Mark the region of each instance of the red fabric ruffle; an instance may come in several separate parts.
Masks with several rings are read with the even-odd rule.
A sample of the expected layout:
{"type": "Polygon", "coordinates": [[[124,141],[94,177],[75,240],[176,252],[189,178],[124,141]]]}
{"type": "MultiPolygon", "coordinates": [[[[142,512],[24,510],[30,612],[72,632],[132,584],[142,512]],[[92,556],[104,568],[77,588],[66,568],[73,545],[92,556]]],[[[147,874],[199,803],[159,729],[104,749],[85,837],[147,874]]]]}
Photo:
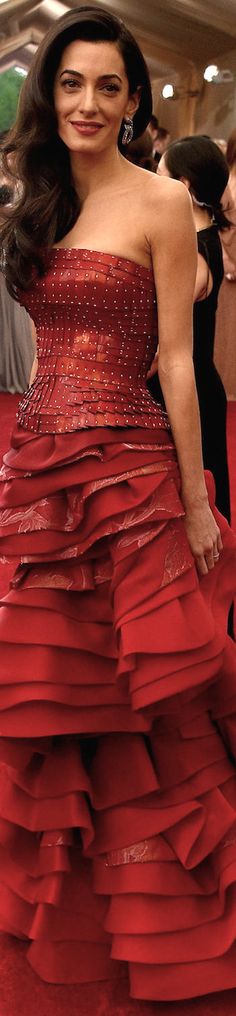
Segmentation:
{"type": "Polygon", "coordinates": [[[190,997],[235,986],[236,844],[236,786],[234,760],[236,745],[236,706],[235,647],[227,635],[227,613],[234,594],[236,542],[225,520],[216,513],[225,546],[217,566],[199,582],[185,533],[176,460],[169,434],[163,429],[156,444],[151,431],[102,429],[58,436],[33,437],[17,428],[3,466],[0,523],[0,548],[2,555],[22,558],[1,608],[1,793],[0,846],[1,865],[0,924],[4,930],[31,941],[28,953],[31,964],[44,980],[66,983],[121,977],[129,965],[131,994],[138,998],[167,1000],[190,997]]]}

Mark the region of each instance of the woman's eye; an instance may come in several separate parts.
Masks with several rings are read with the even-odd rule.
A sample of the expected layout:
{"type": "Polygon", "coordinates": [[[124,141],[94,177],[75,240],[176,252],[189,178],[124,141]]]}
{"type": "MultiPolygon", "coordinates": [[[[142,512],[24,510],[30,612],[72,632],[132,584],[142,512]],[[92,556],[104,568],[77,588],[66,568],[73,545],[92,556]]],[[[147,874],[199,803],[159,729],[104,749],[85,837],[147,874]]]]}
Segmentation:
{"type": "MultiPolygon", "coordinates": [[[[76,88],[81,87],[81,84],[79,80],[75,79],[65,79],[62,81],[62,85],[68,87],[69,90],[73,90],[76,88]]],[[[107,83],[101,86],[102,90],[104,90],[110,93],[118,92],[120,87],[113,83],[107,83]]]]}
{"type": "Polygon", "coordinates": [[[73,87],[77,87],[79,86],[79,82],[77,80],[73,79],[66,79],[61,83],[65,86],[69,86],[70,89],[73,89],[73,87]]]}
{"type": "Polygon", "coordinates": [[[120,87],[114,84],[110,83],[111,84],[106,84],[103,86],[102,86],[106,91],[113,92],[118,92],[120,87]]]}

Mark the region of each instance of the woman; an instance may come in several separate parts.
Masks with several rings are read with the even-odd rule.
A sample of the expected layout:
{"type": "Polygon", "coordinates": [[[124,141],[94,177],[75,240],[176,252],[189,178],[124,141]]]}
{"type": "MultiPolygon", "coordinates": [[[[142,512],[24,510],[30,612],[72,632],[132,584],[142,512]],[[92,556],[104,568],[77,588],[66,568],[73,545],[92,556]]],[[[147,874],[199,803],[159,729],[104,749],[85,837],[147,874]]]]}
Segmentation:
{"type": "Polygon", "coordinates": [[[215,351],[216,363],[221,375],[229,398],[236,399],[236,373],[235,340],[236,296],[236,179],[236,129],[234,129],[229,137],[226,152],[226,157],[229,169],[229,184],[226,189],[224,197],[224,206],[227,210],[226,212],[232,224],[230,232],[221,234],[222,247],[223,251],[224,277],[220,293],[217,315],[216,328],[216,346],[215,351]]]}
{"type": "Polygon", "coordinates": [[[234,128],[230,135],[228,139],[226,151],[226,158],[229,168],[229,184],[234,206],[236,206],[236,128],[234,128]]]}
{"type": "Polygon", "coordinates": [[[25,192],[3,236],[7,283],[31,312],[37,324],[39,368],[33,387],[22,401],[10,452],[4,457],[1,523],[2,553],[21,555],[21,563],[2,609],[2,757],[5,763],[2,814],[1,926],[32,940],[28,955],[34,968],[46,981],[71,982],[121,977],[129,966],[131,995],[138,998],[178,998],[236,984],[229,908],[233,906],[230,859],[236,811],[232,796],[233,767],[222,741],[230,739],[229,701],[233,709],[235,648],[226,635],[227,609],[232,593],[235,540],[227,524],[210,510],[202,465],[198,409],[191,352],[191,317],[196,264],[196,243],[189,196],[183,185],[148,174],[124,159],[121,151],[131,138],[143,132],[151,116],[151,91],[147,68],[135,40],[116,16],[85,6],[59,20],[41,44],[24,87],[17,123],[7,150],[14,149],[25,192]],[[156,287],[159,305],[160,375],[168,416],[146,391],[146,373],[156,346],[156,287]],[[218,940],[219,922],[223,926],[221,950],[218,940]]]}
{"type": "MultiPolygon", "coordinates": [[[[228,175],[227,165],[223,155],[211,139],[203,136],[194,136],[181,139],[171,144],[161,159],[158,169],[160,175],[182,181],[188,189],[192,200],[194,221],[197,233],[198,260],[194,299],[194,347],[193,356],[200,411],[204,467],[213,473],[216,486],[216,504],[220,512],[230,521],[230,502],[226,430],[227,402],[223,384],[214,364],[214,347],[216,316],[218,296],[224,273],[219,229],[229,232],[230,225],[221,205],[221,199],[227,185],[228,175]]],[[[151,381],[151,389],[155,398],[155,381],[151,381]]]]}
{"type": "MultiPolygon", "coordinates": [[[[32,324],[24,308],[19,306],[11,297],[7,291],[3,275],[0,271],[0,315],[1,337],[0,360],[0,391],[13,393],[18,392],[24,392],[29,382],[34,356],[32,329],[32,324]]],[[[9,186],[7,176],[5,179],[0,173],[0,218],[5,218],[8,213],[14,198],[14,188],[9,186]]]]}

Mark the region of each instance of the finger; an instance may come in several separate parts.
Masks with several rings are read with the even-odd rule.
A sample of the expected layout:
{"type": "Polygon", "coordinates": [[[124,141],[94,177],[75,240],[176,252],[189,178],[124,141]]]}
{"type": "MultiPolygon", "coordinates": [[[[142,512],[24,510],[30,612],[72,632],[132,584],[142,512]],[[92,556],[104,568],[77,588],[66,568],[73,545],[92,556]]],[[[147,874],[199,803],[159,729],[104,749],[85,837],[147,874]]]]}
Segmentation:
{"type": "Polygon", "coordinates": [[[214,545],[213,552],[213,556],[215,563],[219,559],[221,551],[222,551],[223,547],[221,537],[219,539],[218,537],[215,544],[214,545]]]}
{"type": "Polygon", "coordinates": [[[222,539],[220,531],[217,538],[217,551],[220,553],[223,549],[223,544],[222,539]]]}
{"type": "Polygon", "coordinates": [[[208,570],[212,570],[213,569],[215,564],[219,556],[217,551],[215,555],[215,552],[214,554],[213,549],[206,554],[205,555],[205,559],[207,566],[208,570]]]}
{"type": "Polygon", "coordinates": [[[220,558],[220,554],[217,548],[214,551],[213,558],[214,562],[214,566],[216,566],[220,558]]]}
{"type": "Polygon", "coordinates": [[[208,573],[208,569],[206,561],[204,555],[200,555],[196,557],[196,566],[198,571],[200,575],[204,575],[208,573]]]}

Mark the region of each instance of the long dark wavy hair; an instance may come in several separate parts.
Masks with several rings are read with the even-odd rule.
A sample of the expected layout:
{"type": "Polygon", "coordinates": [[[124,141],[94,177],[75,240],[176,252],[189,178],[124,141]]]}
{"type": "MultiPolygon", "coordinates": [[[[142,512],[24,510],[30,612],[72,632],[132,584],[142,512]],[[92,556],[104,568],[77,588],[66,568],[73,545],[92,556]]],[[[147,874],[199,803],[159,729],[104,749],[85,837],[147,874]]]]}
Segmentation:
{"type": "MultiPolygon", "coordinates": [[[[2,166],[20,182],[20,195],[1,230],[4,270],[8,291],[15,296],[18,289],[27,289],[34,273],[44,274],[47,250],[71,229],[80,212],[80,201],[73,184],[68,149],[58,135],[53,99],[53,84],[62,54],[67,45],[77,39],[94,42],[107,41],[116,44],[123,58],[131,95],[140,87],[140,105],[134,117],[134,137],[141,135],[149,122],[152,110],[152,97],[150,79],[147,65],[137,42],[121,20],[105,10],[84,5],[69,12],[54,24],[41,42],[21,91],[16,122],[2,147],[2,166]]],[[[122,124],[117,144],[122,152],[122,124]]]]}
{"type": "Polygon", "coordinates": [[[221,203],[221,199],[228,182],[229,172],[226,160],[222,152],[209,136],[202,135],[195,135],[182,138],[170,144],[164,154],[165,163],[171,176],[176,179],[186,178],[190,184],[190,192],[202,206],[212,211],[214,221],[220,230],[228,229],[231,225],[225,214],[221,203]]]}

